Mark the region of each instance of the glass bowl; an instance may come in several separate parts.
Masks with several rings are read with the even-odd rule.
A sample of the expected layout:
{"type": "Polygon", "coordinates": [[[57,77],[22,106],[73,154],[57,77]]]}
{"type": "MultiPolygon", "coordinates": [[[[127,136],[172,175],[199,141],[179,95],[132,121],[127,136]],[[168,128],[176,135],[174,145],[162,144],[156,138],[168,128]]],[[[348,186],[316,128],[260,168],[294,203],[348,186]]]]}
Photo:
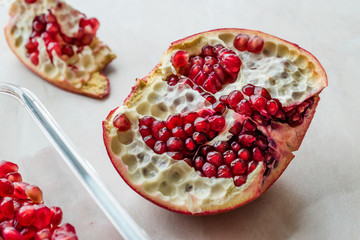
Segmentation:
{"type": "Polygon", "coordinates": [[[64,216],[62,223],[68,222],[75,226],[79,239],[103,239],[110,240],[115,239],[149,239],[145,232],[138,226],[127,212],[120,205],[99,179],[98,175],[89,163],[78,155],[75,149],[56,123],[34,94],[28,90],[18,86],[0,82],[0,108],[2,113],[0,119],[0,160],[11,161],[19,165],[19,171],[23,177],[23,181],[39,186],[43,192],[45,204],[49,206],[58,206],[62,208],[64,216]]]}

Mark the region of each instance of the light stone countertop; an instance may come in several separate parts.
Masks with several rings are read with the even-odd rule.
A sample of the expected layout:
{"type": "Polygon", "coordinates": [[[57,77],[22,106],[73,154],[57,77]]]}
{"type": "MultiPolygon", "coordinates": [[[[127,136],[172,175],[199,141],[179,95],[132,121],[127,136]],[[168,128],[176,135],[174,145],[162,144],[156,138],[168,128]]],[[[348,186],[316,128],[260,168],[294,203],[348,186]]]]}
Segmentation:
{"type": "MultiPolygon", "coordinates": [[[[86,1],[74,0],[68,2],[90,17],[97,17],[100,22],[99,37],[108,44],[118,56],[106,70],[111,82],[111,94],[106,100],[97,100],[63,91],[41,79],[21,64],[8,47],[3,34],[0,35],[0,81],[14,83],[27,88],[35,93],[72,141],[81,155],[91,163],[120,202],[153,239],[360,239],[360,217],[360,126],[360,77],[356,74],[360,67],[360,1],[349,0],[339,1],[282,1],[278,0],[260,1],[211,1],[172,0],[152,1],[130,0],[126,1],[94,0],[86,1]],[[111,165],[102,141],[102,122],[110,110],[122,104],[136,78],[145,76],[158,62],[162,54],[171,42],[195,33],[221,27],[234,27],[260,30],[298,44],[315,55],[324,67],[328,75],[329,85],[322,93],[317,112],[299,151],[295,153],[296,157],[276,183],[260,198],[247,205],[228,213],[216,216],[194,217],[173,213],[158,207],[139,196],[126,185],[111,165]]],[[[0,6],[0,28],[4,27],[7,21],[7,6],[0,6]]],[[[120,239],[118,234],[114,232],[111,239],[120,239]]]]}

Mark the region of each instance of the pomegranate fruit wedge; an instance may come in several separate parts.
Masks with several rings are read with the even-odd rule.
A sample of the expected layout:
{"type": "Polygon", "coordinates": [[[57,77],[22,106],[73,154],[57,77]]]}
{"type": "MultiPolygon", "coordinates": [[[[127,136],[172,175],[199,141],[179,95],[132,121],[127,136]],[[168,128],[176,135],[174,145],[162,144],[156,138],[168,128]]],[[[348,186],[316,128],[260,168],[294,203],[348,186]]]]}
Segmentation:
{"type": "Polygon", "coordinates": [[[44,204],[42,192],[39,187],[23,181],[21,175],[18,171],[18,166],[11,162],[2,160],[0,163],[0,239],[7,240],[65,240],[78,240],[75,229],[71,224],[67,223],[60,225],[62,220],[63,214],[61,208],[55,206],[49,207],[44,204]]]}
{"type": "Polygon", "coordinates": [[[194,35],[174,42],[163,55],[160,62],[146,77],[138,80],[123,105],[110,112],[103,124],[103,138],[109,156],[115,168],[128,185],[142,196],[160,206],[176,212],[195,215],[213,214],[227,211],[245,204],[257,198],[267,190],[283,172],[294,156],[292,152],[298,149],[313,117],[319,101],[319,94],[327,84],[327,77],[323,68],[315,57],[297,45],[262,32],[242,29],[220,29],[194,35]]]}
{"type": "Polygon", "coordinates": [[[16,0],[12,3],[9,14],[10,19],[5,29],[5,34],[8,44],[12,50],[23,63],[34,72],[46,80],[58,87],[68,91],[96,98],[102,98],[109,94],[109,82],[106,76],[102,73],[102,69],[116,57],[107,46],[97,38],[96,33],[99,26],[99,21],[95,18],[87,18],[86,15],[74,9],[69,5],[63,1],[57,0],[16,0]]]}

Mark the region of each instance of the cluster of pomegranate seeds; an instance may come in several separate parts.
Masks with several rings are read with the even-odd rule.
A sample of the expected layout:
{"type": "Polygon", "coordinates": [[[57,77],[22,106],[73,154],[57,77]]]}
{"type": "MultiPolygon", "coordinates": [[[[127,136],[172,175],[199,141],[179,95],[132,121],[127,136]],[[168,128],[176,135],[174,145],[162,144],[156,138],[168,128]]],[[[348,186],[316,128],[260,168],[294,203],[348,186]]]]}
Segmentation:
{"type": "MultiPolygon", "coordinates": [[[[81,52],[84,46],[89,45],[92,41],[96,34],[99,24],[98,20],[95,18],[86,19],[85,15],[80,21],[79,25],[79,29],[76,37],[69,37],[61,32],[61,28],[53,12],[49,9],[47,14],[42,14],[34,18],[32,26],[32,32],[26,45],[27,53],[31,61],[34,65],[38,65],[39,61],[38,38],[42,38],[44,40],[47,50],[49,56],[52,60],[54,54],[63,58],[63,59],[71,57],[74,55],[74,50],[73,46],[77,46],[78,48],[77,52],[81,52]]],[[[60,2],[57,6],[57,8],[62,8],[63,4],[60,2]]]]}
{"type": "Polygon", "coordinates": [[[0,163],[0,239],[9,240],[38,240],[42,239],[61,240],[78,240],[74,227],[70,224],[66,223],[60,226],[63,214],[61,208],[53,206],[49,208],[43,204],[42,192],[39,187],[30,184],[22,181],[22,177],[18,172],[18,166],[11,162],[2,160],[0,163]]]}
{"type": "Polygon", "coordinates": [[[246,51],[246,50],[253,53],[259,53],[262,49],[264,45],[264,41],[261,37],[257,35],[252,35],[254,36],[250,37],[246,34],[242,33],[243,34],[238,34],[235,38],[233,42],[234,47],[239,51],[246,51]]]}
{"type": "Polygon", "coordinates": [[[181,50],[177,51],[171,58],[171,62],[174,67],[179,69],[180,74],[189,78],[196,84],[202,87],[208,92],[215,93],[223,88],[226,84],[232,83],[236,80],[241,67],[242,62],[235,52],[227,48],[220,44],[214,46],[206,45],[202,48],[201,54],[197,56],[193,56],[189,57],[189,53],[181,50]]]}
{"type": "Polygon", "coordinates": [[[205,109],[198,112],[191,112],[184,114],[174,114],[169,116],[166,121],[161,121],[149,116],[145,116],[139,119],[139,131],[146,145],[153,149],[155,153],[160,154],[166,153],[175,160],[180,160],[193,157],[196,149],[200,146],[213,139],[225,126],[225,121],[224,117],[209,109],[205,109]]]}

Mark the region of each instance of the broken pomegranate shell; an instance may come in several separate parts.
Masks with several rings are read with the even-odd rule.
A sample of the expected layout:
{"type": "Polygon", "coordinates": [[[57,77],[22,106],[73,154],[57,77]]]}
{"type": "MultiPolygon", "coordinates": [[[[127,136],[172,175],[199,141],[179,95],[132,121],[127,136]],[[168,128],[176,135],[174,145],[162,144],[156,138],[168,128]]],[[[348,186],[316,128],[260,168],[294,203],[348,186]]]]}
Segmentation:
{"type": "Polygon", "coordinates": [[[173,211],[193,215],[213,214],[228,211],[243,205],[257,198],[271,186],[286,168],[294,156],[292,152],[298,149],[313,117],[319,101],[319,94],[327,85],[327,76],[322,66],[314,56],[297,45],[262,32],[242,29],[220,29],[194,35],[174,42],[164,54],[160,62],[146,77],[138,80],[123,105],[111,111],[103,124],[103,136],[106,149],[115,168],[128,185],[142,196],[160,206],[173,211]],[[125,119],[124,124],[119,124],[118,118],[125,119]]]}
{"type": "Polygon", "coordinates": [[[86,15],[74,9],[69,5],[63,1],[57,0],[41,0],[31,1],[17,0],[12,3],[9,14],[10,19],[5,29],[5,35],[9,46],[19,59],[30,69],[35,73],[56,86],[68,91],[96,98],[103,98],[109,94],[109,80],[102,72],[103,68],[115,58],[115,54],[110,50],[108,46],[99,40],[96,35],[99,24],[97,18],[87,18],[86,15]]]}

